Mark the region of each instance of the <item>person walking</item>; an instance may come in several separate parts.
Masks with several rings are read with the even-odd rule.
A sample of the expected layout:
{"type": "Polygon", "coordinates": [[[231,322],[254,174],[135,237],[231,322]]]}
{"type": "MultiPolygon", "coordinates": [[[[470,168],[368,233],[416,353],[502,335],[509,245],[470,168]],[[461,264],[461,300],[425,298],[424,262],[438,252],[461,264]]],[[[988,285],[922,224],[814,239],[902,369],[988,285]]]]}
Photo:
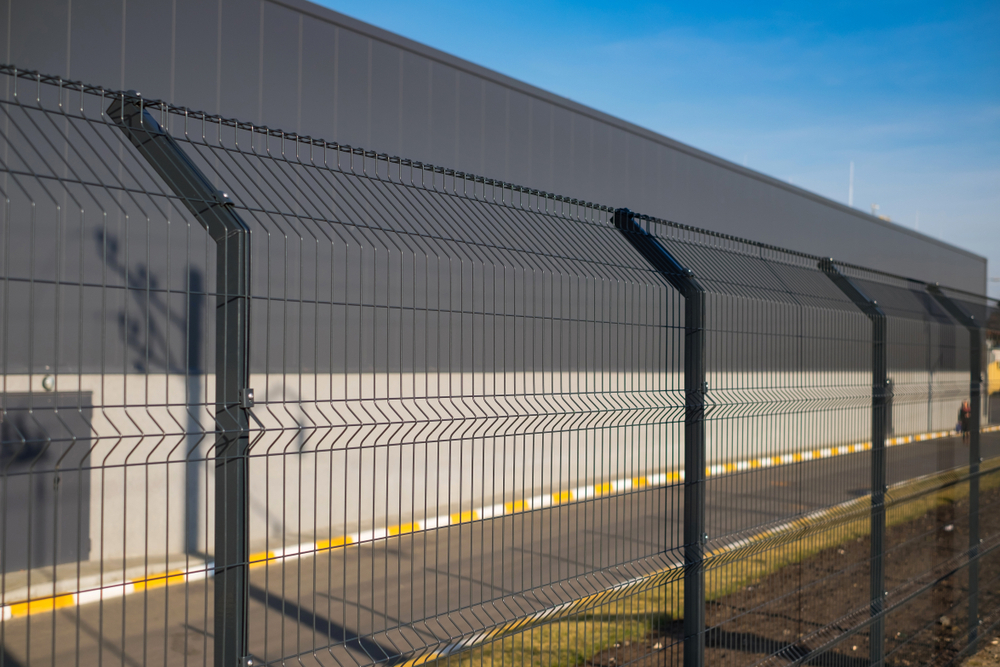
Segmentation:
{"type": "Polygon", "coordinates": [[[970,436],[971,408],[968,400],[963,400],[958,415],[959,424],[962,435],[962,441],[964,444],[968,444],[970,440],[970,436]]]}

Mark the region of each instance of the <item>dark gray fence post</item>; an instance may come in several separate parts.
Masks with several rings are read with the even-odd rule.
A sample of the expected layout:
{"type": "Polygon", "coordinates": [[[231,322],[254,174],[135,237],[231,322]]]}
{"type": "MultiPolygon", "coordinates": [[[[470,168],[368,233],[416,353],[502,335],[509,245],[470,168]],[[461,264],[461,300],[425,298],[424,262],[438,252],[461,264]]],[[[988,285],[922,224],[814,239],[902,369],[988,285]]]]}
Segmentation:
{"type": "Polygon", "coordinates": [[[928,291],[945,309],[951,316],[968,329],[970,337],[970,405],[971,409],[969,466],[969,653],[975,653],[978,640],[979,615],[978,610],[980,526],[979,528],[979,481],[981,457],[980,449],[983,328],[974,317],[942,292],[939,285],[928,285],[928,291]]]}
{"type": "Polygon", "coordinates": [[[248,495],[249,409],[253,403],[253,391],[249,387],[249,310],[250,244],[249,229],[236,213],[227,194],[218,191],[171,137],[142,105],[142,100],[137,96],[117,98],[107,110],[108,115],[122,130],[152,167],[210,234],[217,247],[216,374],[216,420],[215,477],[216,491],[215,536],[215,661],[216,667],[233,667],[250,664],[247,639],[248,495]]]}
{"type": "Polygon", "coordinates": [[[682,267],[658,241],[639,226],[633,213],[627,209],[617,209],[614,215],[614,223],[628,241],[685,299],[685,468],[684,491],[684,667],[702,667],[704,663],[705,635],[705,584],[706,504],[705,475],[706,470],[705,425],[706,368],[705,361],[705,290],[695,281],[693,270],[682,267]]]}
{"type": "Polygon", "coordinates": [[[884,561],[886,521],[885,507],[886,477],[886,460],[885,443],[887,435],[888,378],[887,373],[887,336],[886,317],[875,301],[870,299],[836,268],[831,258],[819,261],[819,268],[826,273],[834,283],[872,322],[872,360],[871,487],[870,614],[873,619],[869,639],[870,653],[869,662],[874,667],[882,666],[884,658],[884,639],[885,571],[884,561]]]}

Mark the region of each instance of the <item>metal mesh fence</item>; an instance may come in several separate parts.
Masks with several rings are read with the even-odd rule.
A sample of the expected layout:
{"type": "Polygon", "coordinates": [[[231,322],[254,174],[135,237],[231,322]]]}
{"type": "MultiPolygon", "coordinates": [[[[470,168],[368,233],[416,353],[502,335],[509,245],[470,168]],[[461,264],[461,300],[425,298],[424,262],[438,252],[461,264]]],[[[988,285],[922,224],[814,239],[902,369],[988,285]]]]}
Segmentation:
{"type": "Polygon", "coordinates": [[[3,424],[0,488],[1,659],[3,664],[415,664],[434,660],[459,664],[901,664],[955,659],[998,621],[996,545],[1000,444],[974,372],[989,365],[994,300],[473,176],[3,67],[0,132],[3,424]]]}

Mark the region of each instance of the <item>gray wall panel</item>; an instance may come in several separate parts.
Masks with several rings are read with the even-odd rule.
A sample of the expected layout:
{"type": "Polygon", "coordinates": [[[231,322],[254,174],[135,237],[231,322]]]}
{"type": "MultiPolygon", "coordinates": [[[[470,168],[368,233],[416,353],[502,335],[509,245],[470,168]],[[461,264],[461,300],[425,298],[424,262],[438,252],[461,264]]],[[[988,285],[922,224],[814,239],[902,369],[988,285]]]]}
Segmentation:
{"type": "Polygon", "coordinates": [[[507,169],[507,157],[506,146],[496,140],[496,136],[500,135],[506,138],[508,123],[508,98],[510,90],[491,81],[486,81],[484,91],[485,107],[484,124],[487,129],[487,137],[482,152],[482,174],[501,179],[505,177],[507,169]]]}
{"type": "Polygon", "coordinates": [[[479,174],[483,173],[483,157],[484,137],[486,133],[484,101],[484,81],[465,72],[458,72],[458,106],[461,110],[457,132],[457,146],[455,164],[461,164],[460,169],[479,174]]]}
{"type": "Polygon", "coordinates": [[[400,113],[401,109],[400,84],[401,79],[400,68],[400,50],[381,42],[371,42],[371,108],[370,115],[371,125],[369,146],[373,137],[379,137],[379,148],[375,150],[393,155],[400,155],[400,113]]]}
{"type": "Polygon", "coordinates": [[[534,124],[537,130],[534,134],[532,143],[535,148],[534,152],[536,156],[536,167],[534,171],[536,179],[542,179],[551,184],[554,180],[554,146],[553,123],[553,106],[533,98],[532,103],[532,115],[534,124]]]}
{"type": "MultiPolygon", "coordinates": [[[[232,0],[232,2],[223,2],[223,11],[221,25],[221,68],[219,84],[219,113],[224,116],[235,117],[251,115],[250,122],[262,123],[260,110],[261,102],[260,92],[261,66],[261,14],[264,3],[242,0],[232,0]]],[[[189,38],[186,33],[188,26],[178,28],[177,45],[185,45],[189,38]]],[[[185,76],[184,72],[177,72],[176,77],[185,76]]],[[[288,123],[293,123],[295,119],[291,118],[288,123]]],[[[148,95],[154,97],[156,93],[148,95]]]]}
{"type": "Polygon", "coordinates": [[[595,168],[590,180],[589,200],[601,202],[606,201],[605,193],[610,190],[621,191],[621,198],[630,202],[635,201],[636,205],[627,204],[628,207],[638,211],[648,211],[653,209],[640,207],[640,201],[626,195],[623,185],[627,185],[628,163],[626,144],[627,133],[620,128],[608,125],[600,125],[597,129],[596,136],[598,140],[594,147],[594,160],[595,168]]]}
{"type": "Polygon", "coordinates": [[[335,135],[332,139],[341,143],[373,149],[377,151],[382,150],[376,145],[370,143],[370,91],[369,82],[370,40],[354,32],[341,29],[337,35],[337,90],[335,135]]]}
{"type": "Polygon", "coordinates": [[[300,126],[300,70],[300,23],[301,15],[286,8],[264,2],[262,19],[266,28],[262,43],[261,110],[260,122],[269,127],[283,128],[290,119],[296,126],[300,126]]]}
{"type": "Polygon", "coordinates": [[[431,146],[430,125],[430,83],[429,78],[431,63],[413,53],[404,52],[402,56],[401,69],[402,84],[401,89],[401,155],[415,159],[428,155],[431,146]]]}
{"type": "MultiPolygon", "coordinates": [[[[176,25],[181,27],[182,40],[175,40],[173,44],[174,64],[172,85],[174,93],[172,97],[177,104],[212,113],[218,113],[219,8],[217,2],[206,2],[202,0],[175,0],[176,25]]],[[[138,81],[134,82],[133,88],[152,97],[157,97],[137,72],[138,81]]]]}
{"type": "Polygon", "coordinates": [[[541,188],[540,182],[532,177],[531,160],[532,147],[531,142],[531,120],[528,96],[519,91],[510,91],[507,97],[507,115],[506,122],[507,126],[505,148],[505,170],[502,177],[504,180],[541,188]]]}
{"type": "Polygon", "coordinates": [[[301,0],[127,0],[77,0],[70,19],[66,0],[5,1],[0,34],[10,35],[8,58],[15,65],[113,87],[133,87],[146,95],[245,120],[437,164],[613,206],[620,206],[692,225],[984,292],[987,265],[983,258],[749,170],[631,124],[390,33],[301,0]]]}
{"type": "Polygon", "coordinates": [[[572,114],[568,110],[552,106],[552,155],[557,156],[563,156],[562,160],[552,162],[552,182],[555,190],[559,192],[567,191],[573,186],[573,168],[574,158],[572,148],[572,114]]]}
{"type": "Polygon", "coordinates": [[[9,11],[11,29],[0,30],[0,39],[4,39],[4,53],[10,63],[29,68],[18,63],[31,61],[38,64],[30,67],[39,71],[65,72],[67,62],[68,34],[67,17],[69,0],[40,0],[36,3],[7,1],[2,3],[3,15],[0,19],[0,23],[6,23],[9,11]],[[46,48],[38,48],[42,45],[46,48]]]}
{"type": "MultiPolygon", "coordinates": [[[[124,87],[122,58],[123,24],[124,7],[122,2],[110,2],[106,0],[78,0],[72,3],[72,12],[67,18],[70,26],[69,33],[70,57],[68,65],[69,76],[75,79],[98,82],[102,85],[118,88],[124,87]]],[[[30,48],[34,52],[45,49],[45,44],[33,44],[30,48]]],[[[146,53],[130,53],[130,57],[145,58],[146,53]]],[[[64,72],[68,66],[64,62],[59,69],[64,72]]],[[[44,20],[52,20],[53,16],[46,16],[44,20]]],[[[132,45],[138,42],[129,40],[132,45]]],[[[27,67],[36,69],[33,64],[27,67]]]]}
{"type": "MultiPolygon", "coordinates": [[[[429,105],[431,146],[426,158],[418,158],[438,165],[455,164],[456,157],[456,131],[458,120],[457,102],[458,98],[456,70],[438,63],[432,63],[429,76],[430,84],[430,101],[429,105]]],[[[462,169],[458,164],[454,168],[462,169]]]]}
{"type": "Polygon", "coordinates": [[[589,122],[575,114],[572,114],[573,123],[572,164],[573,183],[590,183],[596,167],[595,162],[595,124],[589,122]]]}
{"type": "Polygon", "coordinates": [[[142,90],[171,90],[171,81],[174,9],[172,2],[153,2],[137,3],[133,2],[126,5],[124,40],[126,56],[124,60],[123,73],[124,86],[128,89],[142,90]]]}
{"type": "Polygon", "coordinates": [[[303,23],[302,52],[310,56],[302,60],[301,128],[304,134],[317,137],[335,137],[335,114],[337,95],[337,51],[336,47],[338,28],[328,23],[305,19],[303,23]]]}

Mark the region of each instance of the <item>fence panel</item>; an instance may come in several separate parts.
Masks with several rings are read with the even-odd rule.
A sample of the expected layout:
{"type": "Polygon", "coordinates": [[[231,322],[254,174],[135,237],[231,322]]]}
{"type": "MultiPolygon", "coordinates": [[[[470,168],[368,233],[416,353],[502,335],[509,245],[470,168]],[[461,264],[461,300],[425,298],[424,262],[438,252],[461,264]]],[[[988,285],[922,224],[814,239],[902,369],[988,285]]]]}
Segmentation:
{"type": "Polygon", "coordinates": [[[988,363],[995,301],[585,202],[3,67],[0,136],[3,419],[0,488],[0,664],[416,664],[420,662],[608,665],[649,659],[675,665],[787,663],[898,664],[924,653],[942,661],[974,647],[979,625],[997,625],[995,493],[1000,447],[996,430],[972,433],[968,445],[953,433],[960,403],[979,389],[972,370],[988,363]]]}
{"type": "Polygon", "coordinates": [[[749,664],[772,657],[797,658],[843,632],[842,620],[868,607],[867,556],[845,559],[836,570],[820,573],[806,567],[810,556],[842,540],[851,527],[868,519],[868,510],[855,500],[869,490],[871,452],[863,444],[872,431],[872,331],[866,317],[810,257],[648,220],[651,229],[706,286],[708,391],[707,426],[707,527],[705,664],[749,664]]]}

